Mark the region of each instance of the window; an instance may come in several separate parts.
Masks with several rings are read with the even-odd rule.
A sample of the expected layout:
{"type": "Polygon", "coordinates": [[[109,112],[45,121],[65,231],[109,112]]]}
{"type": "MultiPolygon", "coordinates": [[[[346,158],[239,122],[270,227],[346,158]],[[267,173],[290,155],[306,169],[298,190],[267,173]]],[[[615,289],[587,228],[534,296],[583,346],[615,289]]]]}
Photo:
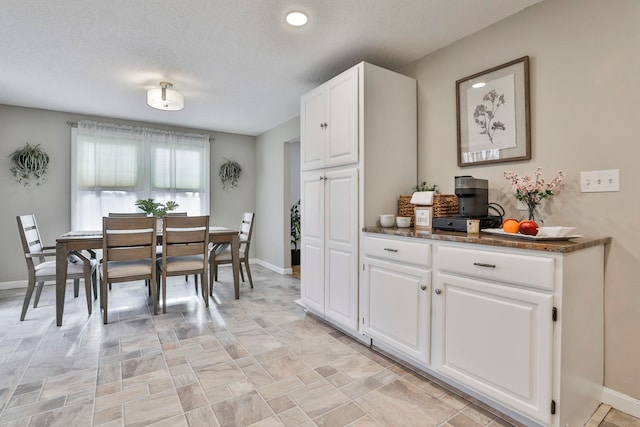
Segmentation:
{"type": "Polygon", "coordinates": [[[106,124],[82,120],[72,132],[71,224],[73,230],[99,230],[102,225],[102,217],[111,212],[136,212],[135,200],[151,198],[161,202],[173,200],[179,204],[178,211],[186,212],[190,215],[209,215],[209,139],[208,135],[187,134],[106,124]]]}

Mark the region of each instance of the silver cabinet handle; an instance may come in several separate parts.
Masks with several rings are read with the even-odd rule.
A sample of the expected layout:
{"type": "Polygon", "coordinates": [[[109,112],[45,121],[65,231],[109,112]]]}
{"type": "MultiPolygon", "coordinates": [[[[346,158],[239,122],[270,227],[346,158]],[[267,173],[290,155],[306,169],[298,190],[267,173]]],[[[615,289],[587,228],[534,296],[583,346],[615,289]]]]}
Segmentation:
{"type": "Polygon", "coordinates": [[[495,264],[491,264],[478,262],[474,262],[473,265],[475,266],[491,268],[496,268],[496,266],[495,264]]]}
{"type": "Polygon", "coordinates": [[[384,248],[385,251],[397,253],[399,251],[396,249],[388,248],[384,248]]]}
{"type": "Polygon", "coordinates": [[[438,296],[439,295],[442,293],[441,289],[436,289],[435,292],[438,296]]]}
{"type": "Polygon", "coordinates": [[[423,284],[422,286],[421,284],[421,290],[423,290],[423,291],[427,289],[427,286],[423,284]]]}

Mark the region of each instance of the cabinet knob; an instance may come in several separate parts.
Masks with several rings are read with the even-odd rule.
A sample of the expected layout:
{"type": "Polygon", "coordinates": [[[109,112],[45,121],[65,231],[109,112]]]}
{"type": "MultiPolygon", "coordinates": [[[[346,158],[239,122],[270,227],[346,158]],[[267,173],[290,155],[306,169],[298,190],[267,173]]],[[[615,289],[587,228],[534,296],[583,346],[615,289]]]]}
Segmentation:
{"type": "Polygon", "coordinates": [[[442,293],[441,289],[436,289],[435,292],[438,296],[439,295],[442,293]]]}
{"type": "Polygon", "coordinates": [[[423,290],[423,291],[427,289],[427,286],[423,284],[422,286],[421,284],[421,290],[423,290]]]}

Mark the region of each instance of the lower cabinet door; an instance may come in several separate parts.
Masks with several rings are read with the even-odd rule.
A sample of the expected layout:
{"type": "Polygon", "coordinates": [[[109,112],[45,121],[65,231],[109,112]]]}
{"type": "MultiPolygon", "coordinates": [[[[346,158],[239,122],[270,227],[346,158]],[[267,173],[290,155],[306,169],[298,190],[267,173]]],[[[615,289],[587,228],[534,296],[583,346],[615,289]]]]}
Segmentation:
{"type": "Polygon", "coordinates": [[[470,387],[547,425],[551,423],[553,324],[552,318],[553,296],[547,293],[527,290],[453,275],[439,274],[434,297],[434,306],[438,306],[437,335],[440,340],[438,348],[442,349],[436,369],[448,376],[470,387]]]}
{"type": "Polygon", "coordinates": [[[378,341],[384,343],[398,351],[420,362],[428,364],[430,360],[430,302],[431,274],[430,270],[365,257],[364,270],[362,309],[363,327],[362,332],[373,339],[374,343],[378,341]]]}

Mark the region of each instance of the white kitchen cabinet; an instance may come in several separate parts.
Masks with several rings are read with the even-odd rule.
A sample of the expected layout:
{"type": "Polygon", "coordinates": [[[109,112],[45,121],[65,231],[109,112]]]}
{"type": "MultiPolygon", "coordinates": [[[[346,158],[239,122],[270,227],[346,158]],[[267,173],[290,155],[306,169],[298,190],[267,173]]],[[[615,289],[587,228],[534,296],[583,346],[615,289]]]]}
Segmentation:
{"type": "Polygon", "coordinates": [[[358,163],[358,69],[354,67],[344,72],[301,98],[301,132],[304,143],[301,147],[301,167],[303,171],[335,166],[358,163]]]}
{"type": "Polygon", "coordinates": [[[302,265],[304,265],[304,285],[302,289],[302,299],[307,307],[324,314],[327,319],[337,323],[342,327],[354,330],[357,328],[358,298],[357,280],[358,234],[358,169],[353,167],[334,169],[325,171],[303,173],[302,184],[302,216],[306,220],[302,222],[302,265]]]}
{"type": "Polygon", "coordinates": [[[567,425],[584,425],[600,402],[603,385],[603,310],[604,244],[564,253],[469,244],[441,243],[437,245],[436,263],[437,267],[433,288],[432,366],[441,374],[518,414],[539,424],[560,427],[567,425]]]}
{"type": "Polygon", "coordinates": [[[406,193],[417,181],[417,105],[416,80],[364,62],[355,66],[301,97],[301,301],[308,310],[353,335],[358,337],[360,261],[360,231],[364,224],[374,223],[380,214],[397,212],[396,195],[406,193]]]}
{"type": "Polygon", "coordinates": [[[421,364],[428,364],[430,356],[430,335],[431,323],[430,319],[431,271],[427,267],[430,263],[430,245],[399,240],[379,239],[367,236],[364,240],[364,251],[361,303],[361,332],[372,339],[374,345],[384,344],[399,351],[404,355],[421,364]]]}
{"type": "Polygon", "coordinates": [[[437,348],[441,351],[442,357],[438,370],[446,375],[539,420],[550,420],[553,331],[552,316],[553,296],[548,293],[516,288],[454,275],[440,274],[434,302],[441,305],[440,333],[437,348]]]}

